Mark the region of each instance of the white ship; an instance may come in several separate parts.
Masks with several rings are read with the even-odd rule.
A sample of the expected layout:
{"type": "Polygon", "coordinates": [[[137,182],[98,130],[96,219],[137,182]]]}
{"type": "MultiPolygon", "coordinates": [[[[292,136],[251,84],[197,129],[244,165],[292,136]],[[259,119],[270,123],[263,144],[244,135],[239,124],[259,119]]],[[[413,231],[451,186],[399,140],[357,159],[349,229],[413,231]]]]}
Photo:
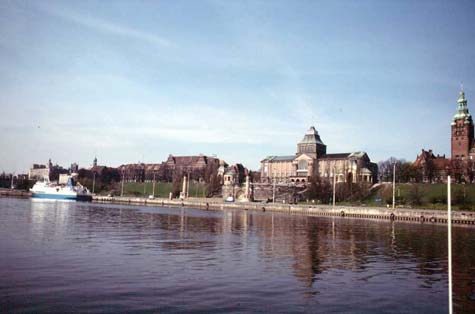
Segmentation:
{"type": "Polygon", "coordinates": [[[77,183],[76,183],[72,177],[69,177],[66,185],[60,185],[55,183],[45,182],[36,182],[34,186],[30,190],[32,197],[37,198],[53,199],[74,200],[79,200],[90,201],[92,198],[92,196],[88,189],[77,183]]]}

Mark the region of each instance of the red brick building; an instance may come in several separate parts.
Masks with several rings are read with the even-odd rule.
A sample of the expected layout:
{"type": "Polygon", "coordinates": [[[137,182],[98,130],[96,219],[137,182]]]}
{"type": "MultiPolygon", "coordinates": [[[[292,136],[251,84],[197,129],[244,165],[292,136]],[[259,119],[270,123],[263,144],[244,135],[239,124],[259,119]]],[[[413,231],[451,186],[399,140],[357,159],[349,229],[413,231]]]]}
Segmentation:
{"type": "Polygon", "coordinates": [[[431,150],[425,151],[423,149],[421,154],[417,156],[416,161],[412,164],[421,171],[423,181],[428,182],[446,182],[449,173],[455,181],[459,182],[463,181],[472,183],[475,176],[475,149],[474,126],[473,121],[468,109],[467,102],[463,88],[462,88],[459,94],[457,111],[452,120],[451,125],[451,158],[448,159],[443,156],[435,156],[431,150]]]}
{"type": "Polygon", "coordinates": [[[423,182],[446,182],[446,179],[450,172],[451,168],[451,161],[444,156],[436,155],[431,150],[425,151],[423,148],[420,155],[418,155],[413,165],[420,171],[420,175],[423,182]]]}
{"type": "Polygon", "coordinates": [[[220,160],[216,157],[202,155],[194,156],[179,156],[169,155],[166,161],[159,163],[147,164],[143,163],[125,164],[118,167],[119,170],[125,181],[140,182],[150,182],[154,180],[171,182],[176,174],[178,176],[188,175],[191,180],[205,180],[206,171],[218,171],[220,160]]]}

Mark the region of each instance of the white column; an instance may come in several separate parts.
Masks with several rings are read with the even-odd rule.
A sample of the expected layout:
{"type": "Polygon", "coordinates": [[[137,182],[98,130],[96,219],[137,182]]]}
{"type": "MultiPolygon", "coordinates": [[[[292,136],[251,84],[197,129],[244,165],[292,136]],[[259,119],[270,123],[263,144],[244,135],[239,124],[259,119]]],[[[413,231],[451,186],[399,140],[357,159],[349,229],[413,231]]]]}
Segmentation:
{"type": "Polygon", "coordinates": [[[395,173],[396,165],[394,162],[393,169],[393,194],[392,207],[394,210],[395,206],[395,173]]]}
{"type": "Polygon", "coordinates": [[[451,223],[451,179],[449,175],[448,177],[448,188],[447,195],[448,213],[447,217],[448,229],[448,271],[449,301],[449,314],[452,314],[453,312],[452,295],[453,297],[452,284],[452,246],[451,223]]]}

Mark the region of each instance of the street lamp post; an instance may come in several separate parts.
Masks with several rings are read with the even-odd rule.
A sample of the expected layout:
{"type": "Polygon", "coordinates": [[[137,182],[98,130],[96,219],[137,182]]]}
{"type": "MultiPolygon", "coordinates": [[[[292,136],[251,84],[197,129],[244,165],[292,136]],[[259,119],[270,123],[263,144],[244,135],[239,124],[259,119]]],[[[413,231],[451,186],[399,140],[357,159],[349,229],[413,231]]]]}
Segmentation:
{"type": "Polygon", "coordinates": [[[144,181],[143,179],[144,185],[144,190],[143,195],[144,193],[144,197],[146,197],[146,186],[147,184],[146,179],[144,174],[144,181]]]}
{"type": "Polygon", "coordinates": [[[393,192],[392,190],[393,194],[392,205],[392,209],[396,208],[395,207],[395,179],[396,167],[396,163],[394,163],[393,168],[393,192]]]}
{"type": "Polygon", "coordinates": [[[152,194],[153,199],[155,195],[155,173],[154,171],[153,177],[153,181],[152,194]]]}
{"type": "Polygon", "coordinates": [[[453,312],[452,295],[453,297],[452,284],[452,247],[451,224],[451,178],[452,177],[448,176],[447,181],[447,199],[448,211],[447,215],[448,231],[448,283],[449,304],[449,314],[452,314],[453,312]]]}
{"type": "Polygon", "coordinates": [[[336,201],[336,168],[334,165],[333,170],[333,208],[335,207],[336,201]]]}
{"type": "Polygon", "coordinates": [[[274,176],[273,189],[273,198],[272,202],[275,203],[275,193],[276,183],[276,179],[274,176]]]}
{"type": "Polygon", "coordinates": [[[187,182],[188,180],[187,184],[186,197],[187,198],[189,197],[190,183],[190,174],[188,171],[188,178],[187,182]]]}
{"type": "Polygon", "coordinates": [[[122,170],[122,177],[121,192],[121,197],[123,196],[124,186],[124,179],[125,173],[124,175],[124,170],[122,170]]]}

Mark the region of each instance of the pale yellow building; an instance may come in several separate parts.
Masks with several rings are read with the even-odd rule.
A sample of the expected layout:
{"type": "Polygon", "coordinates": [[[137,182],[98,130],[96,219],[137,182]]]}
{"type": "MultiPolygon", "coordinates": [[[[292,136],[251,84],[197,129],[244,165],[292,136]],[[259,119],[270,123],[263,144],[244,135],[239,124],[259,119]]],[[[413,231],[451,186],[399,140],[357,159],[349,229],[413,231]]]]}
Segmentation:
{"type": "Polygon", "coordinates": [[[335,174],[337,182],[359,182],[374,183],[377,176],[377,165],[371,162],[368,156],[365,152],[361,152],[330,154],[326,154],[326,146],[322,141],[316,129],[312,126],[306,133],[303,139],[297,145],[297,152],[295,155],[281,156],[269,156],[261,161],[261,182],[270,182],[296,184],[305,184],[313,174],[318,174],[320,177],[332,179],[335,174]]]}
{"type": "Polygon", "coordinates": [[[29,170],[28,175],[29,180],[49,181],[51,170],[52,165],[51,164],[51,160],[50,160],[47,165],[34,164],[29,170]]]}

